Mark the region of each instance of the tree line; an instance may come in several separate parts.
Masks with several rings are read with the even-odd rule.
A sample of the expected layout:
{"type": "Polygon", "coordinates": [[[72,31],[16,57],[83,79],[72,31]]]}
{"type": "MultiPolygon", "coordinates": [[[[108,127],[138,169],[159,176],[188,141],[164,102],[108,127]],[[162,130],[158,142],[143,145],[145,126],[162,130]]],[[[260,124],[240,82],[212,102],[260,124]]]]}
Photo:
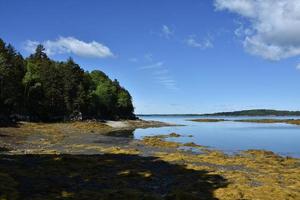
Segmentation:
{"type": "Polygon", "coordinates": [[[254,109],[250,110],[246,110],[230,112],[222,112],[210,114],[204,114],[201,116],[300,116],[300,111],[289,111],[281,110],[263,109],[254,109]]]}
{"type": "Polygon", "coordinates": [[[135,118],[131,95],[126,89],[121,86],[117,80],[111,80],[106,74],[101,71],[97,70],[90,72],[85,71],[70,58],[64,62],[54,61],[48,57],[43,46],[38,44],[35,53],[24,59],[20,53],[16,52],[12,45],[6,43],[0,38],[0,121],[4,121],[13,118],[18,118],[23,120],[38,121],[53,121],[77,119],[130,119],[135,118]]]}

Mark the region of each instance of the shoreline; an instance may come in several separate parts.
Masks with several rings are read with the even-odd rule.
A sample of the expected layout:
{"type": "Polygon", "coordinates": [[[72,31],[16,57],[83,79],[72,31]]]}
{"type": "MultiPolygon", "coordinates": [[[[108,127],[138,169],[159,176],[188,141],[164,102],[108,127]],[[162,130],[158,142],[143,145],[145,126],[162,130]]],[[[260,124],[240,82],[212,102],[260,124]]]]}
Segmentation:
{"type": "Polygon", "coordinates": [[[169,123],[163,122],[158,121],[137,119],[138,120],[127,120],[113,121],[109,121],[103,122],[107,125],[115,129],[129,129],[146,128],[154,128],[170,126],[181,126],[183,125],[169,123]]]}
{"type": "MultiPolygon", "coordinates": [[[[65,139],[72,138],[76,138],[79,143],[81,139],[85,140],[85,138],[94,137],[109,136],[128,137],[133,138],[133,130],[140,128],[142,129],[147,128],[151,128],[169,126],[177,126],[179,125],[156,121],[134,120],[124,120],[120,121],[105,121],[101,122],[93,121],[81,121],[69,122],[47,123],[21,122],[13,126],[0,127],[0,147],[15,150],[21,149],[25,152],[27,147],[30,149],[31,143],[39,143],[40,140],[42,144],[37,147],[43,148],[43,145],[50,144],[63,143],[65,139]]],[[[72,144],[72,141],[67,141],[72,144]]]]}
{"type": "MultiPolygon", "coordinates": [[[[234,155],[228,155],[221,151],[215,150],[193,143],[181,143],[172,141],[172,138],[183,137],[177,133],[172,133],[165,135],[147,136],[140,140],[134,139],[132,131],[128,128],[136,127],[141,128],[170,125],[156,122],[134,121],[113,122],[109,121],[107,123],[89,122],[80,123],[76,122],[70,123],[38,124],[26,123],[18,128],[0,128],[1,143],[6,142],[15,145],[13,150],[9,146],[0,148],[0,185],[5,183],[9,185],[2,191],[8,195],[14,190],[20,197],[24,194],[14,184],[26,184],[26,180],[33,180],[44,183],[36,186],[37,191],[48,191],[48,187],[42,187],[50,184],[49,177],[55,182],[66,180],[75,175],[77,180],[93,180],[93,184],[100,185],[107,184],[110,190],[100,190],[94,191],[83,181],[80,189],[85,191],[83,196],[96,195],[119,195],[121,190],[113,188],[121,179],[125,185],[120,186],[125,196],[132,195],[138,199],[142,199],[145,195],[151,199],[165,199],[165,195],[171,195],[173,199],[179,195],[179,199],[196,199],[201,195],[206,199],[212,199],[216,198],[221,200],[242,199],[299,199],[300,193],[298,189],[300,185],[300,159],[280,156],[270,151],[256,150],[242,151],[234,155]],[[29,165],[39,169],[38,176],[31,172],[29,165]],[[23,131],[24,136],[18,135],[23,131]],[[92,173],[88,177],[86,173],[92,173]],[[156,188],[164,188],[162,191],[156,188]],[[207,187],[211,189],[202,190],[207,187]],[[202,174],[199,178],[197,174],[202,174]],[[171,187],[176,184],[176,188],[171,187]],[[133,195],[130,191],[135,191],[133,195]]],[[[60,195],[81,196],[76,189],[72,189],[72,180],[63,183],[67,186],[54,185],[51,194],[60,195]]]]}
{"type": "Polygon", "coordinates": [[[296,125],[300,125],[300,119],[267,119],[269,118],[261,119],[242,119],[236,120],[232,119],[214,118],[204,118],[202,119],[189,119],[186,121],[201,122],[227,122],[234,122],[251,123],[258,123],[267,124],[278,123],[282,123],[296,125]]]}
{"type": "MultiPolygon", "coordinates": [[[[57,153],[72,153],[72,151],[65,151],[59,152],[60,149],[64,149],[63,146],[67,144],[69,148],[74,143],[79,143],[87,141],[88,143],[98,138],[106,140],[106,146],[112,147],[116,144],[122,143],[123,141],[128,142],[128,140],[133,141],[135,144],[145,140],[134,139],[133,135],[135,129],[141,129],[172,126],[184,126],[182,125],[174,124],[156,121],[148,121],[139,119],[137,120],[105,121],[100,122],[94,121],[58,122],[60,123],[44,123],[22,122],[18,123],[18,126],[8,127],[0,127],[0,153],[12,151],[14,153],[37,153],[51,151],[56,151],[54,148],[48,148],[56,144],[62,145],[58,149],[57,153]]],[[[146,136],[145,138],[155,138],[159,140],[152,140],[159,143],[160,139],[166,139],[174,137],[181,137],[181,135],[176,133],[172,133],[169,135],[146,136]]],[[[207,122],[211,123],[216,122],[232,121],[232,120],[218,119],[195,119],[187,121],[203,122],[207,122]]],[[[196,144],[192,142],[186,145],[175,142],[170,142],[175,144],[176,147],[201,147],[204,149],[202,145],[196,144]]],[[[272,123],[274,122],[264,121],[260,122],[244,120],[234,120],[238,122],[263,123],[272,123]]],[[[213,151],[218,151],[226,153],[221,150],[215,150],[205,147],[205,149],[213,151]]],[[[275,154],[282,157],[290,157],[290,156],[281,155],[274,153],[275,154]]],[[[268,150],[261,150],[257,149],[257,151],[263,151],[268,152],[268,150]]],[[[234,153],[229,155],[237,155],[240,153],[234,153]]],[[[291,157],[292,159],[300,159],[295,157],[291,157]]]]}

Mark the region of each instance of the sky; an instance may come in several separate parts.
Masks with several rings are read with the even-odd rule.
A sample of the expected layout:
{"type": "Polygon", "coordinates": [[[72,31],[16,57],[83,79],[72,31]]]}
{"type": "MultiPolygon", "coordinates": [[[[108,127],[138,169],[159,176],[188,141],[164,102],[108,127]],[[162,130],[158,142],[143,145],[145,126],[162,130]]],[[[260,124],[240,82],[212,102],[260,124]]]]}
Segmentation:
{"type": "Polygon", "coordinates": [[[65,60],[70,56],[86,70],[102,70],[113,79],[117,79],[132,94],[136,114],[206,113],[261,108],[287,110],[300,110],[300,2],[296,0],[153,0],[76,0],[43,0],[39,1],[33,0],[20,1],[14,0],[0,0],[0,36],[5,42],[10,43],[25,57],[34,51],[37,44],[42,43],[50,57],[57,60],[65,60]]]}

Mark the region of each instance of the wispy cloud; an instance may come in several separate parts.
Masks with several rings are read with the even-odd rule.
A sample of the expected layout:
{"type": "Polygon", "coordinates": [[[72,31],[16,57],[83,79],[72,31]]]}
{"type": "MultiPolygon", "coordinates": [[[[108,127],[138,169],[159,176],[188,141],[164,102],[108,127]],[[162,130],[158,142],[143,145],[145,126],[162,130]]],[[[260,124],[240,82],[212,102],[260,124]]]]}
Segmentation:
{"type": "Polygon", "coordinates": [[[36,48],[40,43],[41,42],[36,41],[28,40],[24,43],[24,47],[23,47],[26,51],[30,53],[34,53],[36,48]]]}
{"type": "Polygon", "coordinates": [[[297,70],[300,70],[300,62],[296,67],[297,70]]]}
{"type": "Polygon", "coordinates": [[[197,40],[197,39],[196,35],[190,35],[185,41],[184,40],[185,44],[191,47],[203,49],[213,48],[213,45],[211,36],[208,36],[202,39],[201,41],[197,40]]]}
{"type": "Polygon", "coordinates": [[[150,72],[150,73],[153,77],[153,80],[157,83],[163,86],[168,89],[173,90],[178,90],[177,83],[173,78],[171,75],[170,71],[164,66],[164,62],[163,61],[159,61],[159,62],[154,63],[144,66],[137,68],[140,70],[144,70],[150,72]]]}
{"type": "Polygon", "coordinates": [[[249,35],[253,34],[253,30],[252,30],[249,28],[245,27],[244,23],[242,23],[242,22],[238,20],[234,20],[235,24],[237,24],[237,26],[239,27],[234,30],[234,34],[239,38],[244,38],[242,37],[251,36],[249,35]]]}
{"type": "Polygon", "coordinates": [[[168,39],[174,34],[174,31],[170,29],[167,25],[163,25],[161,31],[161,36],[162,36],[168,39]]]}
{"type": "Polygon", "coordinates": [[[155,71],[154,72],[155,75],[159,75],[168,74],[169,72],[169,70],[167,69],[159,69],[155,71]]]}
{"type": "Polygon", "coordinates": [[[142,70],[151,69],[159,68],[165,63],[161,62],[157,62],[152,64],[144,66],[143,66],[138,69],[142,70]]]}
{"type": "Polygon", "coordinates": [[[159,75],[154,77],[158,83],[164,86],[165,88],[173,90],[177,90],[178,89],[176,81],[170,76],[168,75],[159,75]]]}
{"type": "Polygon", "coordinates": [[[50,55],[61,54],[71,53],[79,56],[86,57],[94,57],[101,58],[110,57],[114,56],[109,47],[105,46],[105,45],[95,41],[88,42],[82,41],[73,37],[59,37],[58,39],[54,40],[49,40],[41,42],[37,41],[27,40],[24,44],[24,49],[31,53],[32,53],[36,50],[35,49],[38,44],[42,44],[45,48],[46,49],[46,53],[50,55]]]}

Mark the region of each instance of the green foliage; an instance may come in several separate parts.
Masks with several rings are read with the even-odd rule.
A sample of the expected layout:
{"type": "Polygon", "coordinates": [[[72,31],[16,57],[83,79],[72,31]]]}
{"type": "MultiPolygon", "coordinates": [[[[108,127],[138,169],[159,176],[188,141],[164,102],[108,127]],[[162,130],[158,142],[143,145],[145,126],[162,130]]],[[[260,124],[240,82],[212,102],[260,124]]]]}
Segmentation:
{"type": "Polygon", "coordinates": [[[22,80],[25,71],[24,68],[24,63],[23,59],[21,55],[17,53],[11,45],[6,45],[0,38],[0,111],[1,109],[0,115],[0,119],[2,115],[2,119],[14,113],[21,112],[22,106],[22,93],[23,89],[22,80]]]}
{"type": "Polygon", "coordinates": [[[231,112],[225,112],[209,114],[205,114],[202,116],[298,116],[300,115],[300,111],[283,111],[277,110],[259,109],[254,109],[252,110],[247,110],[231,112]]]}
{"type": "Polygon", "coordinates": [[[132,102],[132,98],[128,91],[122,88],[119,92],[118,95],[117,105],[118,111],[121,115],[121,117],[124,117],[132,114],[133,106],[132,102]]]}
{"type": "Polygon", "coordinates": [[[98,70],[90,72],[86,72],[70,58],[65,62],[59,62],[52,60],[46,55],[43,45],[38,45],[35,53],[24,60],[21,55],[17,54],[13,48],[0,40],[0,114],[0,118],[9,118],[10,115],[15,114],[34,120],[41,120],[43,121],[69,119],[73,118],[114,119],[134,118],[132,100],[129,92],[120,86],[117,80],[113,81],[104,73],[98,70]]]}
{"type": "Polygon", "coordinates": [[[88,75],[92,91],[91,94],[92,101],[90,114],[94,116],[108,116],[109,118],[118,119],[134,118],[133,112],[134,108],[132,104],[132,99],[128,91],[121,87],[117,80],[111,81],[102,71],[95,70],[88,75]]]}

